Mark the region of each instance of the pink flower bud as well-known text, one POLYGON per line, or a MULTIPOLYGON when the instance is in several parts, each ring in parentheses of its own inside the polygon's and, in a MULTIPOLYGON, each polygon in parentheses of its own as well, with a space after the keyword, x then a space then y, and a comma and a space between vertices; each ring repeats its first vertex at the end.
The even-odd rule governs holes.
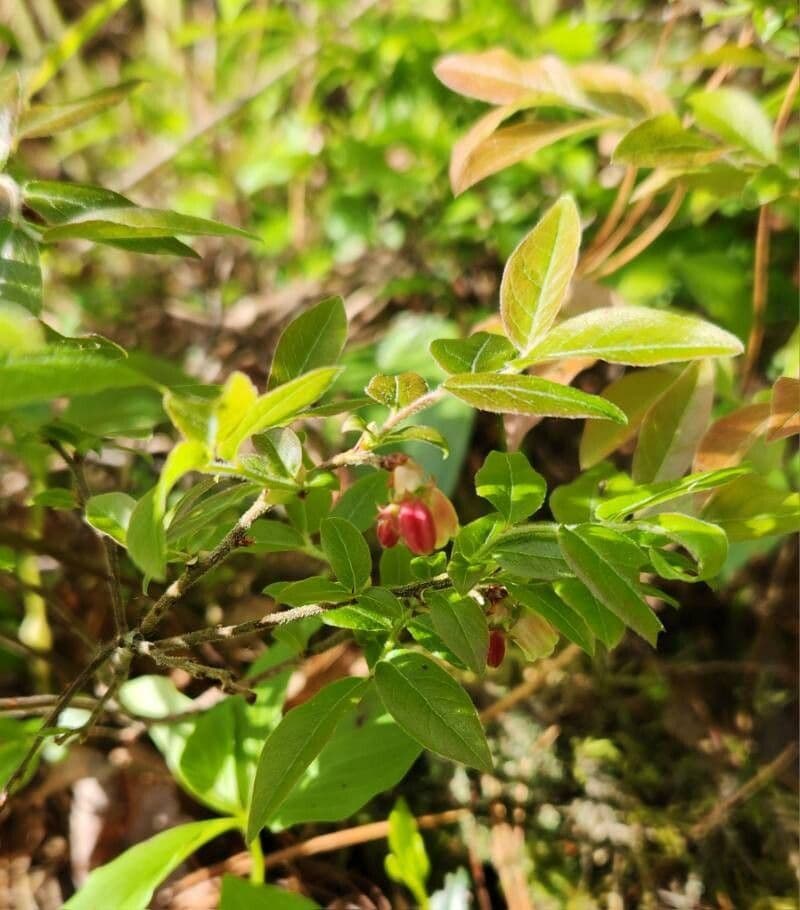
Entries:
POLYGON ((384 548, 392 548, 398 543, 400 535, 398 523, 398 509, 394 506, 388 506, 380 510, 376 526, 376 532, 379 543, 384 548))
POLYGON ((402 502, 399 508, 398 521, 400 535, 409 550, 416 555, 428 555, 434 551, 436 542, 436 530, 433 517, 429 508, 419 498, 402 502))
POLYGON ((486 661, 488 667, 493 668, 499 667, 503 661, 506 650, 505 637, 502 631, 494 629, 490 633, 486 661))

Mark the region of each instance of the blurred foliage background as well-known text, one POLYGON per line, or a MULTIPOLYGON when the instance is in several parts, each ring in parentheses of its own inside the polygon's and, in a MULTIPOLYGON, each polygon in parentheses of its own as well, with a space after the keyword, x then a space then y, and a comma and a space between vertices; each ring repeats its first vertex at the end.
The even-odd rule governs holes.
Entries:
MULTIPOLYGON (((12 176, 98 183, 150 204, 242 225, 262 243, 207 237, 194 244, 201 258, 134 257, 122 250, 78 243, 49 248, 44 262, 46 319, 65 334, 94 330, 212 383, 239 367, 263 383, 276 333, 292 313, 330 293, 343 293, 356 330, 349 361, 364 372, 410 370, 438 377, 426 343, 481 321, 494 309, 503 260, 557 194, 574 193, 587 228, 603 220, 623 173, 596 138, 563 141, 453 197, 447 177, 449 151, 485 106, 450 93, 432 74, 440 55, 501 46, 525 58, 552 53, 571 63, 608 60, 645 74, 679 101, 719 66, 729 67, 729 80, 756 93, 774 118, 798 53, 797 11, 794 2, 479 0, 297 0, 103 0, 0 0, 3 69, 33 66, 73 22, 87 24, 61 74, 43 93, 51 104, 130 79, 142 80, 127 102, 61 135, 25 142, 12 176)), ((431 759, 422 760, 402 789, 415 815, 451 803, 474 807, 475 818, 460 831, 425 835, 438 885, 445 873, 467 865, 485 898, 513 908, 749 908, 783 910, 796 907, 797 805, 792 762, 773 763, 796 738, 796 542, 769 539, 737 548, 719 590, 671 586, 683 609, 672 616, 657 654, 631 639, 604 665, 580 660, 543 670, 528 699, 503 716, 495 730, 499 775, 474 783, 431 759)), ((745 339, 750 331, 754 238, 759 199, 725 198, 697 189, 667 233, 629 265, 580 292, 618 296, 629 303, 697 310, 745 339)), ((765 385, 796 352, 797 280, 796 199, 774 203, 765 340, 758 379, 765 385)), ((484 415, 473 427, 471 413, 451 400, 435 418, 452 443, 450 460, 429 462, 466 517, 476 507, 458 487, 501 437, 497 421, 484 415)), ((577 430, 548 420, 526 438, 525 451, 553 485, 577 476, 577 430)), ((380 842, 331 859, 330 865, 383 887, 396 907, 405 899, 386 881, 380 842)), ((59 870, 44 848, 65 821, 43 820, 41 838, 10 832, 10 842, 27 850, 28 870, 59 870)), ((797 123, 786 134, 787 169, 798 167, 797 123)), ((582 380, 595 392, 613 376, 604 366, 582 380)), ((390 801, 369 806, 361 820, 385 817, 390 801)), ((733 385, 722 389, 721 412, 736 405, 733 385)), ((20 668, 9 659, 0 672, 10 679, 20 668)))

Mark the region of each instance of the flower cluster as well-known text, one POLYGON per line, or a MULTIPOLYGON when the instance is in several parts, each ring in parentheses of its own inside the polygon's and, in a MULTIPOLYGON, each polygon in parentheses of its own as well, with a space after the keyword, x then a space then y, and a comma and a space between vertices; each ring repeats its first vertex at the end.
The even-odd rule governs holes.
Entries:
POLYGON ((402 541, 414 555, 427 555, 444 546, 458 531, 458 520, 453 505, 444 493, 431 481, 426 479, 420 466, 410 460, 395 467, 391 475, 392 501, 382 508, 379 513, 376 528, 377 537, 382 547, 390 548, 402 541))

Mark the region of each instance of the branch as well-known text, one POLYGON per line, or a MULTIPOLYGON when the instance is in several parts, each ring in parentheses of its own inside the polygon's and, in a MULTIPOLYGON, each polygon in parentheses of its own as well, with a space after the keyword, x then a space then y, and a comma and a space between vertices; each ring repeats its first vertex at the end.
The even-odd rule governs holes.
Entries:
POLYGON ((205 575, 224 560, 236 549, 246 544, 247 532, 253 523, 271 508, 263 492, 239 519, 231 530, 211 552, 187 567, 181 575, 175 580, 152 606, 140 624, 139 631, 143 636, 147 636, 153 632, 170 608, 194 585, 205 575))

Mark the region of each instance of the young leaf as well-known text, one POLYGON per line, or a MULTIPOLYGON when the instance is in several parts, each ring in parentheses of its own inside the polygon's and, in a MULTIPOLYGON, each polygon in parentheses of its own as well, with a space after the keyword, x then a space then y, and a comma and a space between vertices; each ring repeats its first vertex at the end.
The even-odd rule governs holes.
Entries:
POLYGON ((445 757, 488 772, 492 770, 492 759, 478 715, 468 695, 452 677, 430 658, 413 651, 397 650, 378 662, 375 669, 375 679, 378 692, 386 708, 402 728, 425 748, 445 757))
POLYGON ((265 519, 261 519, 253 524, 248 533, 253 543, 248 546, 250 550, 260 553, 283 552, 303 549, 304 541, 302 535, 292 527, 280 521, 265 519))
POLYGON ((127 528, 136 502, 131 496, 121 492, 112 492, 91 496, 86 503, 85 513, 86 521, 97 531, 110 537, 122 546, 126 545, 127 528))
POLYGON ((131 92, 141 84, 140 80, 130 80, 103 89, 88 96, 69 102, 51 105, 32 105, 20 116, 18 139, 48 138, 55 133, 83 122, 116 105, 126 98, 131 92))
POLYGON ((642 307, 627 306, 597 309, 572 318, 558 325, 525 357, 518 361, 519 366, 569 357, 590 356, 610 362, 638 366, 652 366, 672 362, 741 354, 743 347, 741 342, 732 334, 696 317, 642 307))
POLYGON ((386 872, 394 881, 405 884, 414 896, 417 904, 423 910, 427 910, 429 903, 425 886, 430 870, 430 864, 421 835, 418 830, 416 820, 409 810, 405 800, 400 797, 389 815, 389 831, 388 838, 390 851, 385 860, 386 872))
POLYGON ((743 476, 715 492, 705 505, 701 514, 703 519, 714 523, 722 528, 731 542, 753 540, 780 534, 790 534, 800 531, 800 493, 773 488, 759 476, 743 476))
POLYGON ((623 445, 637 433, 647 412, 670 388, 676 381, 677 373, 666 369, 655 368, 628 372, 605 388, 602 396, 615 404, 626 414, 628 421, 624 427, 607 421, 586 420, 580 444, 580 463, 583 470, 590 468, 601 461, 608 455, 623 445))
POLYGON ((633 478, 638 484, 671 480, 679 477, 690 467, 697 446, 708 424, 713 403, 715 370, 711 361, 700 361, 689 365, 671 387, 668 394, 662 396, 647 413, 642 422, 632 468, 633 478))
POLYGON ((595 646, 595 636, 581 613, 574 609, 558 596, 549 585, 510 585, 508 588, 510 596, 527 608, 542 616, 568 639, 579 646, 590 656, 594 654, 595 646))
POLYGON ((525 456, 521 453, 506 453, 494 451, 488 454, 483 465, 475 475, 476 492, 483 498, 488 500, 506 519, 509 523, 515 523, 528 517, 539 509, 544 501, 546 493, 546 484, 544 478, 533 469, 525 456))
POLYGON ((488 645, 488 627, 484 612, 480 605, 471 597, 452 597, 440 591, 429 590, 425 594, 425 601, 429 606, 431 619, 436 632, 445 644, 467 668, 479 675, 485 671, 488 645))
POLYGON ((596 506, 595 515, 603 521, 618 521, 637 512, 654 507, 687 495, 703 492, 728 484, 749 473, 751 469, 747 467, 732 467, 719 470, 689 475, 679 480, 638 486, 632 491, 609 499, 596 506))
POLYGON ((533 376, 495 373, 467 373, 450 376, 442 386, 454 396, 479 409, 493 412, 570 418, 593 417, 625 423, 624 413, 614 405, 597 396, 587 394, 576 389, 533 376))
POLYGON ((687 549, 697 564, 697 573, 690 574, 672 565, 658 549, 651 549, 651 559, 656 570, 662 578, 676 579, 691 582, 710 579, 718 575, 724 566, 728 553, 728 541, 724 530, 714 524, 680 513, 662 513, 654 519, 655 525, 672 541, 687 549))
POLYGON ((524 356, 545 336, 552 325, 566 296, 569 284, 576 267, 581 235, 580 219, 577 208, 571 197, 562 196, 545 214, 529 234, 520 242, 506 263, 500 289, 500 312, 506 335, 524 356))
POLYGON ((225 382, 220 396, 214 405, 213 410, 216 426, 214 445, 220 457, 226 460, 231 460, 235 458, 239 442, 239 428, 258 398, 257 390, 247 375, 239 371, 234 371, 225 382))
MULTIPOLYGON (((642 596, 638 584, 632 577, 630 572, 609 560, 591 532, 592 525, 580 525, 573 529, 561 527, 558 533, 559 544, 566 560, 578 578, 600 602, 626 624, 654 646, 663 627, 642 596)), ((604 529, 604 544, 623 546, 626 538, 610 529, 604 529)))
POLYGON ((100 242, 149 238, 165 238, 177 235, 234 236, 259 239, 246 231, 215 221, 165 210, 139 207, 123 206, 86 213, 43 231, 43 241, 49 243, 70 239, 81 239, 100 242))
POLYGON ((380 374, 373 377, 365 388, 366 394, 375 401, 389 408, 402 408, 424 395, 429 390, 426 381, 418 374, 411 372, 406 372, 395 375, 386 375, 380 374))
POLYGON ((64 904, 64 910, 96 910, 107 905, 112 895, 114 910, 143 910, 150 906, 153 895, 158 885, 189 856, 205 843, 238 826, 237 820, 230 818, 216 818, 180 825, 164 831, 132 847, 110 862, 92 871, 81 889, 64 904))
POLYGON ((591 103, 604 110, 638 120, 642 118, 673 111, 673 106, 668 96, 644 78, 640 78, 628 70, 615 64, 589 62, 578 64, 572 68, 572 74, 576 83, 585 93, 591 103))
POLYGON ((300 894, 270 884, 254 884, 231 875, 224 875, 222 881, 219 910, 319 910, 319 905, 300 894))
POLYGON ((0 299, 6 303, 17 304, 35 315, 40 313, 42 306, 42 279, 38 244, 22 230, 14 226, 8 221, 0 221, 0 299))
POLYGON ((245 439, 267 428, 284 424, 323 395, 331 385, 341 371, 336 367, 324 367, 313 370, 269 391, 255 400, 226 441, 226 451, 237 451, 245 439))
MULTIPOLYGON (((454 194, 458 195, 487 177, 523 160, 539 151, 567 138, 582 138, 624 126, 627 121, 614 117, 599 117, 590 119, 565 122, 557 121, 526 122, 497 129, 484 138, 478 138, 486 128, 486 123, 475 124, 480 129, 461 140, 460 148, 455 147, 451 158, 450 179, 454 194), (471 142, 469 148, 465 143, 466 138, 471 142)), ((507 112, 502 119, 511 115, 507 112)), ((498 113, 494 111, 487 116, 498 113)))
POLYGON ((361 590, 369 584, 372 564, 369 548, 360 531, 346 519, 332 517, 323 520, 320 527, 322 548, 330 563, 335 576, 347 589, 355 593, 361 590))
POLYGON ((339 720, 353 709, 364 693, 368 685, 366 680, 347 678, 329 684, 307 702, 288 712, 267 739, 261 752, 254 782, 247 824, 247 841, 251 842, 284 802, 299 779, 332 735, 339 720))
POLYGON ((800 433, 800 379, 785 376, 778 379, 774 386, 771 404, 771 410, 766 438, 768 442, 789 437, 800 433))
POLYGON ((387 488, 389 476, 387 472, 379 470, 368 473, 361 477, 348 487, 336 502, 331 512, 331 516, 349 521, 360 531, 365 531, 374 523, 379 505, 386 502, 388 495, 387 488))
POLYGON ((302 313, 288 324, 281 334, 277 344, 268 382, 269 390, 315 368, 333 365, 338 361, 347 337, 347 318, 342 298, 337 296, 326 299, 302 313))
POLYGON ((738 465, 756 440, 764 431, 770 419, 770 405, 766 401, 744 406, 722 417, 713 423, 701 438, 691 467, 694 473, 717 470, 738 465))
POLYGON ((439 365, 448 373, 487 372, 499 370, 515 356, 515 349, 504 336, 485 332, 478 332, 465 339, 435 339, 430 346, 430 352, 439 365))
POLYGON ((156 489, 155 500, 156 515, 162 519, 166 511, 167 497, 174 485, 188 472, 205 468, 209 461, 209 452, 205 445, 195 440, 183 440, 174 447, 167 458, 161 472, 156 489))
POLYGON ((163 513, 158 504, 158 488, 156 485, 138 501, 131 514, 127 530, 126 543, 130 557, 139 569, 148 577, 161 581, 165 579, 166 557, 166 548, 165 533, 162 519, 163 513))
POLYGON ((519 59, 504 49, 493 49, 479 53, 449 55, 440 59, 435 66, 435 74, 448 88, 462 95, 500 105, 524 103, 527 107, 536 104, 564 104, 575 107, 587 107, 586 99, 573 80, 567 67, 556 57, 548 56, 528 61, 519 59))
POLYGON ((683 126, 673 113, 660 115, 638 124, 625 135, 616 147, 613 156, 614 161, 637 167, 661 167, 677 170, 699 167, 721 156, 725 150, 699 134, 683 126))
POLYGON ((773 137, 773 126, 760 104, 751 94, 736 88, 721 88, 714 90, 696 93, 688 99, 698 125, 714 134, 763 160, 771 161, 776 158, 776 149, 773 137))

